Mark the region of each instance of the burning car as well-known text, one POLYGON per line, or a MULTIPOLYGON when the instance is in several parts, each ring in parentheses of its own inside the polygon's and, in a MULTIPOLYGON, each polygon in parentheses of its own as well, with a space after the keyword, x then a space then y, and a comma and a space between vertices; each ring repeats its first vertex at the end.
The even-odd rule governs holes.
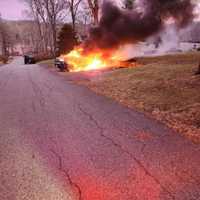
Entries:
POLYGON ((67 53, 69 54, 62 55, 55 60, 55 66, 59 68, 62 72, 63 71, 67 70, 69 72, 79 72, 97 70, 108 70, 116 68, 120 68, 135 67, 136 65, 136 60, 132 59, 124 61, 118 53, 114 51, 105 51, 97 49, 93 49, 92 51, 86 51, 80 46, 75 47, 71 52, 67 53))
POLYGON ((103 69, 108 68, 116 67, 118 66, 119 68, 120 63, 116 56, 117 55, 105 54, 106 53, 102 50, 94 50, 90 52, 84 52, 84 49, 80 46, 76 46, 72 51, 65 55, 61 55, 60 57, 56 59, 56 63, 55 65, 61 69, 66 68, 67 68, 68 71, 73 72, 86 71, 103 69))
POLYGON ((59 70, 60 68, 60 71, 69 71, 69 68, 67 63, 63 58, 59 57, 57 59, 56 57, 54 64, 55 64, 55 68, 56 66, 59 70))

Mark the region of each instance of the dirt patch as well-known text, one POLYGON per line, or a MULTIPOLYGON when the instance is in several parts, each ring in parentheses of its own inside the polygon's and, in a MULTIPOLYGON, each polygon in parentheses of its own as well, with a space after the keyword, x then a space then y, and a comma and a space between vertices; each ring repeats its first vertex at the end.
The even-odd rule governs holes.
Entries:
POLYGON ((134 138, 140 141, 140 142, 144 142, 152 139, 153 138, 153 134, 152 134, 149 132, 139 132, 135 134, 134 133, 134 138))

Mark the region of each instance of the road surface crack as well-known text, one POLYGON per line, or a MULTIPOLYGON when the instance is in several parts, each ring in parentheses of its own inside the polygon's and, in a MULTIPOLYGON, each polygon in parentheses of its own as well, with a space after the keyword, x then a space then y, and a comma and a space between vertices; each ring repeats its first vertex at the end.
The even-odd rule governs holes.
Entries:
POLYGON ((5 76, 6 78, 6 80, 4 82, 0 82, 0 91, 2 88, 6 88, 6 87, 9 81, 10 80, 13 73, 12 71, 10 72, 5 76), (7 76, 8 77, 6 77, 6 76, 7 76))
POLYGON ((78 198, 79 200, 83 200, 82 195, 82 191, 79 185, 73 181, 70 175, 69 170, 64 169, 62 157, 56 152, 52 149, 49 150, 55 155, 58 160, 58 164, 59 168, 58 166, 59 171, 60 171, 64 174, 67 179, 67 180, 71 187, 75 189, 77 194, 78 194, 78 198))
POLYGON ((123 146, 116 142, 111 138, 108 136, 104 134, 105 130, 105 128, 101 127, 96 119, 89 113, 82 108, 80 104, 77 104, 80 111, 90 119, 96 126, 99 130, 99 134, 104 138, 109 141, 116 147, 121 151, 129 155, 138 165, 145 173, 147 175, 153 179, 162 189, 164 191, 173 199, 175 199, 174 195, 166 188, 165 188, 157 178, 149 172, 147 168, 143 165, 141 161, 138 159, 131 153, 127 150, 123 148, 123 146))
POLYGON ((39 87, 33 80, 30 74, 31 73, 28 73, 29 77, 28 75, 30 81, 32 85, 33 90, 35 94, 39 101, 39 103, 42 109, 43 108, 45 107, 45 99, 40 88, 39 87))

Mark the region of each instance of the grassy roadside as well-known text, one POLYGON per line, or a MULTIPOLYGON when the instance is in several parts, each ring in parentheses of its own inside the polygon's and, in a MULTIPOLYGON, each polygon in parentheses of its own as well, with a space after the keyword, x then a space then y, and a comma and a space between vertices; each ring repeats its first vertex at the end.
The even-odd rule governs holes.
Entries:
POLYGON ((54 59, 49 59, 47 60, 41 61, 37 63, 37 64, 49 67, 52 67, 50 68, 54 67, 54 59))
POLYGON ((0 54, 0 65, 2 65, 6 64, 9 60, 9 58, 4 56, 1 56, 0 54))
POLYGON ((194 73, 197 68, 197 65, 200 60, 200 53, 194 52, 185 54, 169 55, 156 57, 142 58, 138 58, 139 66, 135 68, 121 69, 106 74, 97 80, 91 81, 82 81, 78 84, 83 84, 100 94, 110 97, 129 107, 138 109, 138 110, 146 113, 161 121, 196 143, 200 143, 200 95, 199 91, 200 87, 200 76, 195 76, 194 73))

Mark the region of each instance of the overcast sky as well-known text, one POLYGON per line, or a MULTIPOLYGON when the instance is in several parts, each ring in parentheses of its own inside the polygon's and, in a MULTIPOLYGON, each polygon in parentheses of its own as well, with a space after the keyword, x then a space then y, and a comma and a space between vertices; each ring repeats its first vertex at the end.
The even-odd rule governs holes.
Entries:
POLYGON ((22 16, 22 11, 25 10, 25 7, 22 1, 23 0, 0 0, 0 12, 3 18, 12 20, 16 20, 24 18, 22 16))

